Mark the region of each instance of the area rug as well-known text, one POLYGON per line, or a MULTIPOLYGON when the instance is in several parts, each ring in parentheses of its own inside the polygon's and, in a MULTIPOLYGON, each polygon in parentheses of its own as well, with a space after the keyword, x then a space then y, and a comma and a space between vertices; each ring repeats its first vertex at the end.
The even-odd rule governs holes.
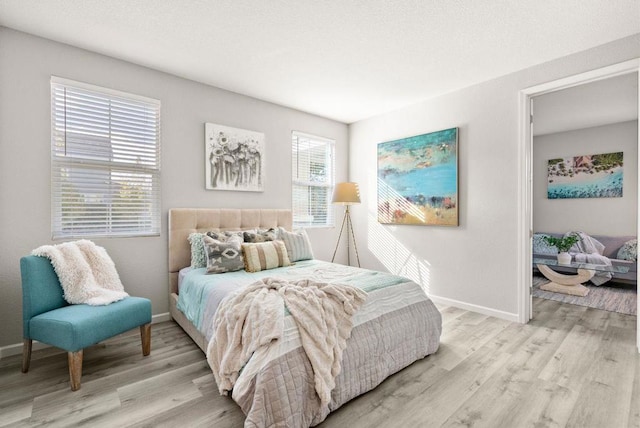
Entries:
POLYGON ((533 296, 546 299, 577 305, 584 306, 631 315, 636 315, 637 309, 637 292, 633 289, 605 285, 597 287, 587 282, 586 286, 589 290, 589 294, 583 297, 579 296, 575 296, 541 290, 539 286, 549 282, 549 280, 541 276, 533 275, 533 296))

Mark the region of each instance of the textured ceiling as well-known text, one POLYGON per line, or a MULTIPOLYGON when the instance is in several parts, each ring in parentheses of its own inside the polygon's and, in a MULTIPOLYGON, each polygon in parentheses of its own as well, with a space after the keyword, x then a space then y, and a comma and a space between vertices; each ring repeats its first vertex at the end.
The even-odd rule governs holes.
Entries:
POLYGON ((349 123, 398 108, 640 32, 640 0, 461 0, 191 0, 0 0, 0 25, 76 46, 246 95, 349 123))

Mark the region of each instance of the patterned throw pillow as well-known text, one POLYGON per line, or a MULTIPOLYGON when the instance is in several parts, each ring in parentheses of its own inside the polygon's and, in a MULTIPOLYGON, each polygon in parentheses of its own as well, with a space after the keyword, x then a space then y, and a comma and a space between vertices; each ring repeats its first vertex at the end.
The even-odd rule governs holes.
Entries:
POLYGON ((552 255, 558 254, 558 249, 554 246, 548 244, 544 237, 550 235, 539 233, 535 233, 532 240, 533 253, 536 254, 554 254, 552 255))
POLYGON ((216 240, 224 242, 228 241, 230 238, 234 237, 238 237, 243 240, 243 232, 241 231, 237 231, 231 232, 233 231, 216 232, 210 231, 206 233, 206 237, 207 236, 216 240))
POLYGON ((242 243, 242 249, 244 260, 244 267, 247 272, 256 272, 269 269, 291 265, 284 242, 279 240, 257 243, 242 243))
MULTIPOLYGON (((204 236, 208 236, 221 241, 227 241, 231 236, 238 235, 242 241, 243 231, 237 231, 229 232, 231 231, 219 232, 210 231, 208 232, 196 232, 192 233, 187 237, 191 245, 191 268, 203 268, 207 266, 207 259, 204 248, 203 239, 204 236)), ((248 232, 255 233, 256 229, 249 229, 248 232)))
POLYGON ((290 232, 280 226, 278 229, 278 239, 282 240, 286 247, 289 258, 291 262, 313 259, 314 257, 311 245, 308 237, 304 229, 298 232, 290 232))
POLYGON ((617 254, 617 259, 626 260, 634 262, 638 261, 637 260, 637 239, 633 239, 626 242, 619 250, 617 254))
POLYGON ((273 228, 266 230, 258 230, 254 232, 248 231, 244 231, 243 238, 244 236, 244 242, 251 243, 273 241, 277 239, 277 231, 273 228))
POLYGON ((222 241, 216 240, 208 236, 204 236, 203 240, 204 248, 207 259, 207 274, 213 273, 214 274, 237 271, 243 269, 244 265, 241 246, 242 242, 239 236, 235 236, 229 237, 227 241, 222 241))
POLYGON ((207 263, 203 243, 203 237, 206 236, 202 233, 192 233, 188 235, 188 240, 191 245, 191 268, 201 268, 206 267, 207 263))

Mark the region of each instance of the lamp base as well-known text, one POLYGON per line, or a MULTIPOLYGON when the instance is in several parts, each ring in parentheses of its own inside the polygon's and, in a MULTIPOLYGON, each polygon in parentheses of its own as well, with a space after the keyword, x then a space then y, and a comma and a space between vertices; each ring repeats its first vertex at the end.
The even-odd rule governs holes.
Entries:
POLYGON ((349 266, 351 266, 350 262, 350 258, 349 231, 353 240, 356 257, 357 259, 358 267, 360 267, 360 264, 358 252, 352 225, 350 215, 349 205, 346 205, 345 213, 339 235, 334 252, 332 257, 331 262, 334 262, 338 247, 339 247, 341 237, 346 223, 347 229, 347 261, 349 266))

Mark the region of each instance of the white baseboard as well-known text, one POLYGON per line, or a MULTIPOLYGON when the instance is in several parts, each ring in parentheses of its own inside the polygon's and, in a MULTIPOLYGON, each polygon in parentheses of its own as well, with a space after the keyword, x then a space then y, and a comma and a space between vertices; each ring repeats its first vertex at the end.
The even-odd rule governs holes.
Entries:
MULTIPOLYGON (((18 355, 22 354, 23 344, 19 343, 5 346, 0 348, 0 360, 10 356, 18 355)), ((33 341, 32 346, 32 351, 34 351, 50 347, 49 345, 35 341, 33 341)))
MULTIPOLYGON (((0 360, 10 356, 19 355, 22 353, 23 343, 19 343, 0 347, 0 360)), ((154 324, 171 320, 170 312, 158 314, 152 316, 152 324, 154 324)), ((51 346, 37 341, 33 341, 32 347, 32 351, 34 351, 50 347, 51 346)))
POLYGON ((513 322, 519 322, 518 314, 514 313, 511 313, 481 306, 446 298, 433 295, 429 295, 429 297, 434 303, 443 304, 441 305, 451 306, 470 311, 479 313, 513 322))
POLYGON ((172 319, 169 312, 158 314, 152 316, 152 324, 154 324, 162 322, 169 321, 172 319))

